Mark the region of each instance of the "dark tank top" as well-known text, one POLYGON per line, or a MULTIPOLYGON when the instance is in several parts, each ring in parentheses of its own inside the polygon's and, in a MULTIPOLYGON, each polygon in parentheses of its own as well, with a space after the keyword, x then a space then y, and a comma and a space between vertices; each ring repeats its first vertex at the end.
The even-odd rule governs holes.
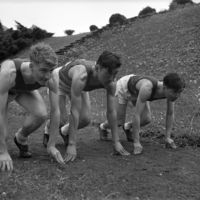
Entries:
POLYGON ((135 75, 137 76, 131 76, 130 79, 129 79, 127 84, 128 90, 131 94, 131 95, 138 96, 139 91, 138 90, 136 87, 136 83, 137 84, 139 80, 144 79, 150 80, 152 82, 153 86, 151 96, 148 100, 149 101, 151 101, 155 99, 154 97, 153 99, 156 90, 157 88, 157 86, 158 80, 153 77, 149 76, 139 76, 135 75))
POLYGON ((77 65, 84 65, 86 67, 87 75, 87 81, 85 86, 83 90, 86 91, 90 91, 95 89, 104 88, 104 87, 97 79, 93 77, 93 73, 92 68, 95 64, 95 62, 94 61, 90 61, 83 59, 77 59, 62 67, 59 72, 59 76, 60 80, 61 80, 59 84, 62 84, 59 86, 64 87, 71 88, 72 80, 69 76, 68 73, 71 68, 77 65))
POLYGON ((25 83, 21 72, 21 66, 23 62, 28 62, 28 60, 20 59, 13 59, 16 69, 16 73, 15 86, 13 87, 9 90, 9 94, 13 94, 17 93, 22 92, 30 91, 38 89, 43 86, 38 83, 29 84, 25 83))

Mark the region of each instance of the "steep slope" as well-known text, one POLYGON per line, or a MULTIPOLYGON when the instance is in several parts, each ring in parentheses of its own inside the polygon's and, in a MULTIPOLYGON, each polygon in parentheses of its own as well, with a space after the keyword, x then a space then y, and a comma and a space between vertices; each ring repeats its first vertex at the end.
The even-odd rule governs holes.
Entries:
MULTIPOLYGON (((52 48, 56 51, 63 48, 65 46, 69 45, 77 40, 78 40, 90 33, 82 33, 80 34, 68 36, 58 37, 53 37, 47 38, 42 41, 43 42, 47 43, 52 46, 52 48)), ((20 52, 13 57, 19 57, 24 58, 28 57, 29 50, 28 52, 29 47, 28 49, 27 47, 27 49, 25 49, 20 52)))
MULTIPOLYGON (((155 73, 162 75, 163 72, 171 70, 181 70, 184 74, 182 67, 187 68, 187 73, 188 75, 188 70, 193 72, 198 70, 195 68, 198 63, 198 57, 200 30, 200 23, 199 25, 200 17, 199 13, 200 11, 200 5, 195 5, 197 6, 188 7, 184 9, 180 9, 162 14, 158 14, 150 17, 138 19, 131 24, 125 26, 104 31, 99 37, 92 38, 87 40, 83 43, 73 47, 79 56, 80 57, 84 57, 92 59, 96 59, 101 52, 106 49, 117 53, 121 55, 124 63, 122 73, 127 73, 131 72, 138 73, 146 71, 148 74, 151 73, 155 75, 155 73), (156 70, 161 67, 162 69, 162 73, 156 70)), ((67 51, 65 54, 63 61, 70 59, 67 51)))
MULTIPOLYGON (((122 56, 123 65, 118 77, 131 73, 153 75, 160 79, 168 72, 174 71, 180 73, 184 77, 187 86, 181 98, 177 101, 176 112, 176 117, 175 132, 182 134, 197 134, 199 129, 199 121, 198 112, 199 103, 198 99, 200 82, 199 81, 200 51, 200 5, 196 5, 180 9, 161 14, 158 14, 144 18, 139 18, 133 22, 123 26, 124 27, 116 27, 112 29, 106 30, 99 35, 94 37, 87 38, 84 42, 75 44, 62 55, 60 57, 60 63, 62 64, 75 57, 79 57, 96 60, 101 52, 104 50, 109 50, 117 53, 122 56)), ((153 108, 153 114, 156 120, 154 123, 162 129, 165 121, 163 119, 165 105, 163 101, 159 101, 152 104, 153 108)), ((101 95, 99 92, 95 93, 95 101, 100 101, 99 95, 101 95)), ((100 104, 105 101, 101 100, 100 104)))

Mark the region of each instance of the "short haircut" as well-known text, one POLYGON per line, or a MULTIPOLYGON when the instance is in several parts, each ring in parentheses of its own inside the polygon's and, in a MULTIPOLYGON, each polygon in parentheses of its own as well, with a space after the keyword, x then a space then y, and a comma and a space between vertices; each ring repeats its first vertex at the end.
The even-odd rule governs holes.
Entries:
POLYGON ((109 73, 112 73, 113 70, 120 67, 121 65, 120 57, 117 55, 113 53, 108 51, 104 51, 99 57, 97 61, 97 65, 98 63, 101 67, 106 68, 107 68, 109 73))
POLYGON ((169 73, 164 77, 163 82, 166 87, 171 89, 175 91, 176 92, 182 92, 182 91, 185 87, 185 81, 176 73, 169 73))
POLYGON ((31 45, 30 51, 30 55, 29 53, 30 60, 38 64, 43 63, 48 66, 50 67, 54 67, 58 64, 58 60, 57 56, 54 51, 50 46, 50 45, 43 43, 38 43, 32 46, 31 45))

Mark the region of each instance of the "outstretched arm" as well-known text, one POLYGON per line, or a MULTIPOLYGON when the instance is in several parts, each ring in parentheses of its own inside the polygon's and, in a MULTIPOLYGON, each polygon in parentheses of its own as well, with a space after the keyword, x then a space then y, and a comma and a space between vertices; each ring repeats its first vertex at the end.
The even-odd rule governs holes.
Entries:
POLYGON ((64 164, 64 161, 60 153, 55 146, 56 136, 58 133, 59 129, 60 115, 59 104, 58 85, 58 80, 53 71, 52 78, 49 82, 49 92, 50 110, 50 117, 49 136, 50 136, 49 141, 47 147, 47 151, 58 163, 63 164, 64 164))
POLYGON ((169 145, 170 143, 171 148, 174 148, 175 150, 176 146, 174 142, 171 138, 171 133, 173 125, 174 119, 174 102, 167 100, 167 104, 166 119, 166 141, 169 145))
POLYGON ((12 61, 4 61, 6 62, 2 63, 0 71, 0 170, 4 171, 7 170, 9 171, 13 170, 13 165, 12 160, 8 152, 6 144, 7 130, 7 121, 6 117, 7 115, 7 108, 8 92, 11 87, 14 83, 16 75, 16 72, 14 64, 12 61))
POLYGON ((12 171, 13 169, 13 165, 12 160, 8 152, 6 143, 7 131, 7 121, 6 117, 7 107, 7 101, 8 95, 6 94, 0 94, 0 171, 6 171, 4 170, 12 171))
POLYGON ((166 139, 171 137, 171 132, 173 124, 174 118, 174 102, 172 102, 168 100, 167 99, 167 104, 166 119, 166 139))
POLYGON ((72 79, 71 92, 71 105, 69 121, 69 132, 68 130, 69 136, 69 141, 66 154, 66 162, 75 160, 77 155, 76 148, 77 133, 79 124, 79 119, 81 110, 82 102, 82 98, 81 94, 86 83, 87 77, 87 73, 85 67, 81 65, 77 65, 71 75, 72 79))
POLYGON ((115 91, 116 87, 115 83, 111 83, 108 88, 107 91, 107 116, 108 122, 110 126, 113 140, 115 152, 121 155, 129 155, 129 153, 124 149, 119 140, 118 130, 117 113, 116 102, 115 91))
POLYGON ((6 118, 7 106, 7 102, 8 94, 4 93, 5 94, 0 93, 0 169, 3 171, 7 169, 10 170, 10 164, 8 163, 10 159, 9 156, 6 143, 7 132, 7 128, 6 124, 7 124, 6 118))
POLYGON ((134 154, 138 154, 142 153, 142 145, 140 143, 140 132, 141 116, 145 108, 146 103, 151 94, 152 89, 152 85, 145 85, 140 88, 136 103, 136 110, 134 115, 133 118, 132 132, 134 137, 134 154))

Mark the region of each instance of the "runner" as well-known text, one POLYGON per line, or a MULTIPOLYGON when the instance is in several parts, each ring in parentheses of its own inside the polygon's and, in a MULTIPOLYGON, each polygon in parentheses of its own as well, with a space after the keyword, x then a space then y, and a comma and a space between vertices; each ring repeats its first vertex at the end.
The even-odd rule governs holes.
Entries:
MULTIPOLYGON (((153 77, 147 76, 140 76, 132 74, 125 76, 118 80, 117 85, 116 91, 116 95, 118 99, 118 125, 122 127, 126 135, 128 141, 133 142, 134 148, 134 154, 138 154, 142 153, 143 148, 140 142, 140 127, 150 123, 151 119, 150 101, 153 101, 163 99, 167 99, 166 124, 166 136, 165 140, 166 142, 166 146, 175 149, 176 145, 171 137, 171 132, 174 119, 174 104, 175 100, 179 97, 185 86, 184 82, 177 73, 168 73, 163 79, 163 81, 160 81, 153 77), (132 101, 132 105, 136 107, 136 111, 133 116, 133 121, 125 123, 126 109, 128 101, 132 101)), ((99 125, 100 135, 104 135, 105 140, 108 134, 109 124, 107 121, 99 125)))
MULTIPOLYGON (((118 72, 121 65, 120 58, 116 55, 108 51, 104 51, 98 58, 97 62, 81 59, 76 60, 66 64, 66 65, 55 70, 59 76, 59 101, 61 113, 60 133, 64 140, 67 147, 66 154, 66 162, 75 160, 77 153, 76 149, 77 137, 77 130, 87 126, 90 122, 90 114, 91 106, 90 102, 89 91, 91 91, 100 88, 105 88, 107 92, 107 117, 111 127, 114 148, 117 153, 121 155, 130 155, 122 146, 119 140, 117 122, 117 114, 115 106, 115 90, 116 84, 114 81, 115 77, 118 72), (69 120, 69 123, 66 123, 66 97, 68 96, 71 104, 69 120)), ((48 136, 45 133, 44 136, 48 136)))
POLYGON ((58 97, 57 93, 58 89, 58 81, 51 77, 51 73, 57 64, 57 57, 52 48, 48 44, 40 43, 31 47, 30 52, 30 61, 19 59, 7 60, 1 63, 0 74, 0 170, 4 171, 6 170, 10 171, 13 170, 13 163, 7 149, 6 141, 8 124, 7 119, 7 111, 8 103, 14 100, 26 110, 29 114, 24 121, 23 126, 15 134, 14 141, 19 149, 20 157, 27 158, 31 157, 28 147, 28 136, 39 127, 45 120, 47 116, 47 110, 43 99, 38 90, 41 87, 45 86, 49 88, 50 92, 49 92, 51 111, 50 136, 47 151, 52 156, 60 163, 64 163, 64 162, 60 153, 55 147, 55 137, 56 133, 59 129, 59 123, 60 113, 58 107, 58 97))

